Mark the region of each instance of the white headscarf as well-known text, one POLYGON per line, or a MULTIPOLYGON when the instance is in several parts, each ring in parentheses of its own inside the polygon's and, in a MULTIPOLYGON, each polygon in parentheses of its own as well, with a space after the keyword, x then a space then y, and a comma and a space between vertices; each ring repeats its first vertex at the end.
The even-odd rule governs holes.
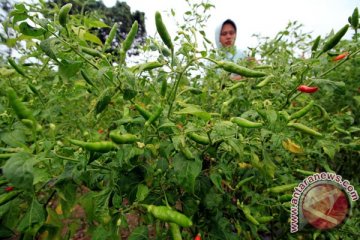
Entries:
POLYGON ((220 23, 215 29, 215 43, 217 47, 221 52, 224 51, 225 53, 225 58, 228 60, 234 61, 235 62, 245 57, 245 54, 240 51, 236 49, 236 45, 235 45, 232 47, 228 48, 224 48, 220 42, 220 36, 222 28, 225 22, 228 22, 234 25, 237 33, 237 28, 235 22, 230 19, 226 19, 226 20, 220 22, 220 23))

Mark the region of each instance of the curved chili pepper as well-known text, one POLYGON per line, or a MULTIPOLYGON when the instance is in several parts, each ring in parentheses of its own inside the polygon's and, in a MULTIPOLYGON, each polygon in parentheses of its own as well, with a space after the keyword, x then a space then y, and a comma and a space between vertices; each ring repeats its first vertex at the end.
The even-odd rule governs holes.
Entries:
POLYGON ((338 55, 331 60, 336 61, 338 61, 343 59, 350 54, 348 52, 344 52, 344 53, 338 55))
POLYGON ((304 85, 300 85, 297 89, 298 90, 305 93, 313 93, 317 91, 318 89, 318 87, 312 87, 304 85))

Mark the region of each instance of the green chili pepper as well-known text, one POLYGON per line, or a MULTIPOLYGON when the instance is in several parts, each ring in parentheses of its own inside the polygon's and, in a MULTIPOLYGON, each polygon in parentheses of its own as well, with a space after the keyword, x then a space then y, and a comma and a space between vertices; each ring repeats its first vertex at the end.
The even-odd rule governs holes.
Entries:
POLYGON ((90 85, 94 87, 95 87, 94 84, 86 72, 82 69, 81 68, 80 72, 85 81, 90 85))
POLYGON ((297 183, 292 183, 294 184, 289 184, 278 186, 277 186, 270 188, 266 189, 265 192, 276 193, 280 193, 285 192, 291 190, 292 190, 299 184, 297 183))
POLYGON ((272 216, 259 216, 261 217, 257 217, 256 219, 259 223, 263 223, 264 225, 264 223, 268 223, 274 219, 274 217, 272 216))
POLYGON ((160 12, 156 11, 155 16, 155 20, 156 28, 161 38, 164 43, 171 51, 172 52, 174 51, 174 47, 170 36, 165 25, 164 24, 160 12))
POLYGON ((90 142, 86 142, 78 140, 73 139, 69 139, 70 143, 71 143, 78 146, 90 151, 95 152, 101 152, 103 153, 111 151, 115 149, 116 149, 116 145, 113 142, 109 141, 90 142))
POLYGON ((227 71, 231 73, 235 73, 245 77, 263 77, 267 75, 267 74, 263 72, 250 69, 239 65, 233 62, 227 61, 221 61, 217 62, 217 65, 226 71, 227 71))
POLYGON ((339 30, 336 34, 326 41, 322 49, 321 53, 327 52, 329 50, 336 46, 338 43, 346 33, 349 27, 349 26, 347 23, 344 27, 339 30))
POLYGON ((66 27, 68 17, 68 15, 72 7, 72 4, 70 3, 68 3, 66 4, 60 8, 59 13, 59 21, 60 25, 64 27, 65 29, 66 27))
POLYGON ((21 192, 22 191, 10 191, 12 192, 8 192, 0 195, 0 206, 1 206, 16 198, 21 192))
POLYGON ((321 39, 321 35, 319 35, 314 41, 313 45, 312 46, 311 51, 314 52, 317 50, 321 39))
POLYGON ((141 114, 139 115, 142 115, 146 121, 147 120, 153 115, 151 113, 142 107, 138 104, 135 104, 135 106, 136 110, 141 114))
POLYGON ((130 134, 119 134, 119 133, 115 131, 111 131, 109 135, 110 139, 114 142, 118 144, 130 144, 135 142, 138 141, 138 137, 136 135, 130 134))
POLYGON ((125 53, 130 49, 133 42, 135 38, 138 31, 138 22, 135 20, 130 30, 122 44, 122 49, 124 52, 125 53))
POLYGON ((163 98, 164 97, 166 96, 167 88, 167 80, 165 76, 162 80, 161 85, 160 94, 163 98))
POLYGON ((103 112, 110 102, 111 100, 111 96, 107 94, 104 94, 104 95, 100 97, 100 98, 97 102, 95 108, 95 114, 99 114, 99 113, 103 112))
POLYGON ((238 208, 240 208, 243 212, 247 220, 248 220, 255 225, 259 225, 259 223, 251 214, 250 208, 243 204, 242 203, 240 204, 239 200, 237 200, 237 204, 238 208))
POLYGON ((356 31, 359 26, 359 16, 358 7, 356 7, 353 12, 352 16, 351 17, 351 24, 354 29, 355 29, 356 31))
POLYGON ((0 159, 7 159, 11 158, 14 154, 15 153, 1 153, 0 155, 0 159))
POLYGON ((259 122, 253 122, 241 117, 232 117, 231 116, 230 121, 237 124, 238 126, 248 128, 258 128, 263 126, 263 123, 259 122))
POLYGON ((156 110, 155 110, 154 114, 151 114, 151 115, 147 121, 145 122, 145 126, 150 126, 152 124, 160 117, 163 110, 164 109, 160 106, 157 106, 156 110))
POLYGON ((181 152, 185 157, 186 159, 190 160, 194 160, 195 158, 193 154, 188 147, 184 146, 182 145, 184 144, 179 144, 179 146, 178 146, 181 152))
POLYGON ((268 84, 268 83, 274 79, 274 76, 272 75, 267 76, 266 78, 256 85, 256 88, 261 88, 268 84))
POLYGON ((17 72, 21 75, 27 78, 29 78, 24 71, 24 70, 19 67, 13 58, 9 57, 8 60, 9 63, 16 71, 17 72))
POLYGON ((298 111, 290 115, 290 119, 288 120, 296 119, 300 118, 307 114, 312 108, 314 105, 314 100, 311 100, 307 105, 298 111))
POLYGON ((139 69, 142 71, 147 71, 157 68, 164 66, 164 63, 158 62, 159 61, 154 61, 152 62, 148 62, 144 64, 141 65, 139 69))
POLYGON ((119 25, 115 22, 110 31, 108 36, 105 41, 103 48, 104 51, 105 49, 106 51, 107 47, 111 46, 111 44, 115 37, 117 32, 118 26, 119 25))
POLYGON ((203 136, 193 132, 188 132, 187 135, 189 138, 197 143, 204 145, 206 145, 210 144, 210 140, 209 140, 208 136, 203 136))
POLYGON ((299 169, 296 169, 295 171, 301 174, 306 176, 310 176, 316 174, 316 172, 303 170, 299 169))
POLYGON ((163 221, 177 224, 180 226, 185 227, 189 227, 193 224, 191 220, 185 215, 175 210, 174 210, 167 206, 144 205, 143 205, 147 210, 150 213, 156 218, 163 221))
POLYGON ((235 187, 235 189, 238 189, 246 183, 252 180, 255 176, 251 176, 249 177, 244 179, 239 182, 235 187))
POLYGON ((7 92, 9 101, 9 103, 14 110, 15 113, 20 120, 22 119, 26 119, 35 120, 33 116, 31 111, 19 100, 14 89, 10 88, 7 92))
POLYGON ((285 194, 280 196, 279 195, 278 199, 281 203, 286 202, 287 202, 291 201, 292 197, 292 194, 285 194))
POLYGON ((287 126, 292 127, 294 127, 296 129, 313 136, 321 137, 324 136, 320 133, 300 123, 297 123, 291 122, 287 124, 287 126))
POLYGON ((243 81, 241 81, 235 84, 230 87, 229 88, 230 91, 232 91, 236 89, 245 84, 243 81))
POLYGON ((102 58, 106 58, 102 53, 97 50, 90 48, 82 46, 80 46, 80 50, 85 53, 91 56, 96 57, 102 58))
POLYGON ((179 226, 178 224, 174 223, 170 222, 172 223, 169 223, 170 230, 172 237, 173 240, 182 240, 182 238, 179 226))

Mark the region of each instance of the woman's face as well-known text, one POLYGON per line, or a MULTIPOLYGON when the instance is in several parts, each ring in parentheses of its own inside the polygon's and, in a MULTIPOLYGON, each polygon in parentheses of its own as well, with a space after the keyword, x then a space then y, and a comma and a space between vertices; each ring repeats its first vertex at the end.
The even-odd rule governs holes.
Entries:
POLYGON ((236 32, 234 27, 230 24, 227 23, 223 25, 220 35, 220 43, 221 43, 223 47, 230 47, 234 45, 236 37, 236 32))

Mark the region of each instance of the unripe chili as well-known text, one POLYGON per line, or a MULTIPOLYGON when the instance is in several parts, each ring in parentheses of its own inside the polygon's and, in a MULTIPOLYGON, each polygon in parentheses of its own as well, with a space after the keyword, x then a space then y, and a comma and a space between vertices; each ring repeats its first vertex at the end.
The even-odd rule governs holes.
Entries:
POLYGON ((321 39, 321 38, 320 34, 314 41, 314 42, 312 46, 311 51, 314 52, 317 50, 321 39))
POLYGON ((333 36, 326 41, 323 47, 321 52, 323 53, 331 49, 337 45, 342 38, 346 33, 349 27, 349 25, 347 24, 342 28, 333 36))
POLYGON ((300 118, 307 114, 312 108, 313 107, 315 102, 313 101, 315 100, 311 100, 307 105, 298 111, 290 115, 290 116, 289 120, 296 119, 300 118))
POLYGON ((229 61, 220 61, 216 63, 218 64, 217 65, 226 71, 230 72, 231 73, 235 73, 245 77, 263 77, 267 75, 267 74, 263 72, 250 69, 239 65, 233 62, 229 61))
POLYGON ((141 115, 143 116, 145 120, 148 120, 152 115, 151 113, 142 107, 138 104, 133 105, 135 106, 135 108, 140 114, 141 115))
POLYGON ((199 135, 199 134, 192 132, 188 132, 187 135, 189 138, 197 143, 204 145, 206 145, 210 144, 210 140, 209 140, 208 136, 199 135))
POLYGON ((138 141, 138 137, 136 135, 130 134, 119 134, 119 133, 115 131, 111 131, 109 135, 110 139, 114 142, 118 144, 130 144, 138 141))
POLYGON ((94 86, 94 84, 91 79, 86 72, 85 72, 82 68, 80 72, 81 74, 84 79, 89 85, 94 86))
POLYGON ((17 72, 21 75, 27 78, 29 78, 25 73, 23 69, 18 66, 18 65, 13 58, 9 57, 8 60, 9 63, 16 71, 17 72))
POLYGON ((0 206, 1 206, 14 199, 22 192, 20 191, 10 191, 12 192, 8 192, 0 195, 0 206))
POLYGON ((85 53, 91 56, 96 57, 102 58, 106 58, 102 53, 97 50, 90 48, 82 46, 80 46, 80 50, 85 53))
POLYGON ((274 76, 272 75, 267 76, 266 78, 256 85, 256 88, 261 88, 268 84, 268 83, 274 79, 274 76))
POLYGON ((64 5, 60 8, 59 13, 59 21, 60 25, 64 27, 65 29, 66 27, 68 15, 72 7, 72 4, 70 3, 68 3, 64 5))
POLYGON ((258 128, 263 126, 263 123, 259 122, 253 122, 244 118, 240 117, 232 117, 231 116, 230 121, 237 124, 238 126, 248 128, 258 128))
POLYGON ((356 7, 353 12, 352 16, 351 17, 351 24, 354 29, 357 29, 359 26, 359 16, 358 7, 356 7))
POLYGON ((116 146, 113 142, 109 141, 90 142, 86 142, 78 140, 73 139, 69 139, 70 143, 71 143, 78 146, 90 151, 95 152, 100 152, 105 153, 113 150, 117 148, 116 146))
POLYGON ((164 109, 160 106, 157 106, 157 107, 154 113, 152 114, 151 115, 147 121, 145 122, 145 126, 150 126, 152 124, 160 117, 163 110, 164 109))
POLYGON ((170 230, 172 237, 173 240, 182 240, 182 238, 180 230, 179 225, 178 225, 175 223, 171 223, 173 222, 169 223, 170 230))
POLYGON ((15 113, 20 120, 23 119, 27 119, 34 120, 34 118, 31 111, 18 99, 17 95, 14 89, 10 88, 9 88, 7 92, 9 103, 14 110, 15 113))
POLYGON ((266 189, 265 192, 276 193, 280 193, 285 192, 291 190, 292 190, 299 184, 297 183, 292 183, 294 184, 289 184, 278 186, 277 186, 270 188, 266 189))
POLYGON ((156 218, 163 221, 175 223, 183 227, 191 227, 193 224, 191 220, 185 215, 175 210, 174 210, 167 206, 144 205, 143 205, 147 210, 150 213, 156 218))
POLYGON ((164 23, 163 22, 162 17, 160 13, 161 12, 156 11, 155 16, 155 20, 156 28, 161 38, 164 43, 171 51, 172 52, 174 51, 174 47, 170 36, 164 23))
POLYGON ((286 125, 290 127, 294 127, 294 128, 310 135, 318 137, 322 137, 322 134, 308 127, 307 126, 300 123, 297 123, 291 122, 286 125))
POLYGON ((127 36, 123 42, 122 45, 122 49, 124 52, 125 53, 130 49, 133 42, 135 38, 138 31, 138 22, 136 21, 135 20, 127 36))
POLYGON ((238 199, 237 202, 237 207, 240 208, 243 212, 247 220, 248 220, 255 225, 259 225, 259 223, 251 214, 250 208, 248 206, 241 204, 240 203, 238 199))
POLYGON ((103 49, 106 50, 107 47, 111 46, 111 44, 114 39, 115 38, 118 27, 118 24, 115 22, 111 29, 107 38, 105 41, 103 49))

